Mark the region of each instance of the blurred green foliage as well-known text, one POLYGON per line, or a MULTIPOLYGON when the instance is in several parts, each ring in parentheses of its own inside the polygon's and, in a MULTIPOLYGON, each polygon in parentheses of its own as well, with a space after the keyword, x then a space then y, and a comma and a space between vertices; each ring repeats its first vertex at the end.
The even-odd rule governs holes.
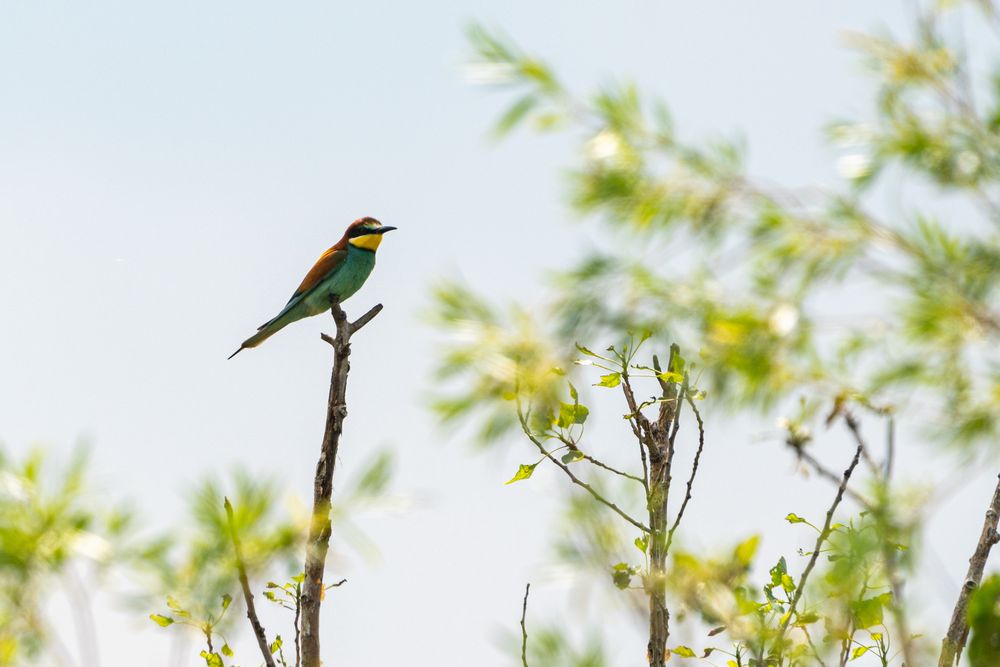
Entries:
POLYGON ((81 575, 78 569, 85 564, 94 568, 99 575, 108 568, 155 556, 157 547, 140 548, 130 539, 135 527, 134 516, 123 506, 109 506, 98 502, 86 479, 87 455, 80 448, 63 467, 53 466, 41 449, 33 449, 19 460, 0 448, 0 665, 29 664, 39 659, 47 643, 60 633, 50 624, 45 614, 52 590, 64 588, 78 607, 78 618, 89 613, 90 602, 85 595, 80 595, 81 575))
MULTIPOLYGON (((996 440, 1000 410, 1000 239, 996 232, 1000 211, 1000 65, 989 87, 975 85, 964 45, 946 37, 960 20, 998 20, 992 3, 978 3, 976 13, 962 2, 921 9, 913 38, 855 35, 850 39, 879 84, 869 117, 832 123, 827 134, 843 155, 837 165, 845 181, 840 188, 785 188, 755 179, 745 171, 745 148, 740 140, 683 141, 664 103, 650 99, 629 83, 617 83, 582 97, 567 89, 546 62, 519 49, 511 40, 474 25, 469 32, 475 80, 510 93, 515 99, 496 125, 501 136, 520 126, 573 132, 581 146, 567 196, 577 212, 598 222, 606 243, 557 272, 543 326, 556 351, 575 341, 613 338, 625 331, 652 331, 659 340, 696 351, 711 392, 731 406, 768 407, 792 393, 807 391, 814 397, 856 396, 872 404, 909 407, 933 424, 937 441, 987 447, 996 440), (880 187, 896 184, 931 189, 956 204, 944 213, 921 212, 917 196, 902 210, 880 217, 873 204, 880 187)), ((441 319, 467 333, 461 353, 442 365, 451 371, 471 354, 502 354, 493 341, 476 330, 496 308, 453 284, 438 289, 441 319)), ((451 419, 471 407, 483 408, 490 386, 479 385, 477 393, 443 402, 451 419)), ((495 413, 481 428, 491 437, 510 423, 495 413)), ((508 328, 505 346, 517 347, 515 329, 508 328)))
POLYGON ((968 610, 969 624, 971 631, 971 637, 968 648, 969 663, 974 667, 984 667, 1000 664, 1000 575, 994 574, 983 581, 971 598, 968 610))
MULTIPOLYGON (((166 609, 151 615, 152 621, 164 627, 176 624, 189 626, 204 637, 223 638, 201 656, 211 666, 232 655, 225 637, 244 628, 238 614, 225 613, 240 589, 223 504, 224 486, 235 503, 234 522, 242 540, 243 556, 249 576, 258 582, 274 567, 293 575, 301 569, 301 548, 308 512, 282 511, 281 488, 274 482, 237 470, 226 484, 210 475, 185 492, 187 507, 173 526, 150 529, 140 521, 132 503, 100 501, 91 478, 84 449, 79 450, 63 465, 57 465, 42 449, 34 449, 17 459, 0 448, 0 667, 33 664, 67 664, 96 657, 96 631, 90 608, 91 598, 100 591, 113 593, 124 606, 145 617, 153 606, 166 599, 166 609), (61 592, 72 602, 71 625, 54 625, 47 617, 54 594, 61 592), (75 635, 79 646, 72 650, 66 643, 75 635)), ((353 482, 344 488, 333 511, 335 530, 342 530, 346 543, 363 558, 378 554, 375 544, 354 522, 358 512, 376 509, 387 501, 394 463, 389 451, 378 451, 366 462, 353 482)), ((266 588, 263 595, 270 599, 275 593, 266 588)), ((280 638, 274 652, 281 655, 280 638)))
MULTIPOLYGON (((498 138, 520 128, 571 133, 579 146, 565 196, 575 213, 598 231, 600 242, 581 256, 560 248, 560 265, 540 267, 552 276, 544 307, 527 310, 497 305, 465 284, 439 284, 435 294, 437 326, 451 335, 440 360, 437 409, 444 422, 473 422, 480 444, 494 443, 517 424, 536 443, 561 440, 568 466, 590 453, 580 442, 584 420, 571 419, 565 383, 583 384, 573 346, 602 373, 595 386, 616 388, 622 375, 577 343, 611 340, 620 351, 631 332, 649 332, 657 348, 678 342, 698 368, 697 379, 716 403, 733 410, 769 411, 799 398, 799 411, 781 422, 787 444, 802 457, 825 415, 827 427, 855 409, 888 425, 887 459, 877 463, 867 448, 863 467, 871 485, 861 494, 855 478, 847 491, 865 510, 819 538, 819 564, 802 593, 796 560, 778 558, 763 586, 750 581, 757 540, 752 537, 721 558, 674 550, 669 575, 675 610, 714 628, 708 646, 674 646, 673 657, 705 657, 731 665, 836 664, 858 659, 884 664, 922 660, 928 650, 910 635, 901 584, 914 568, 922 502, 889 486, 894 425, 899 419, 918 424, 923 439, 975 457, 993 455, 1000 428, 1000 63, 970 60, 994 52, 967 45, 963 22, 1000 27, 1000 13, 991 1, 914 3, 914 29, 904 36, 851 34, 848 40, 875 79, 874 96, 865 117, 835 121, 826 128, 842 180, 832 187, 784 187, 748 174, 744 141, 727 137, 689 142, 677 128, 666 105, 623 80, 582 95, 566 87, 552 67, 497 32, 472 26, 470 79, 502 92, 512 100, 495 125, 498 138), (521 414, 521 404, 548 419, 538 424, 521 414), (791 597, 798 593, 802 603, 792 612, 791 597), (883 206, 887 193, 899 204, 883 206)), ((557 542, 560 562, 588 570, 627 597, 643 571, 618 520, 592 497, 569 496, 570 511, 557 542)), ((521 466, 511 482, 528 479, 544 458, 521 466)), ((791 512, 788 523, 820 531, 813 523, 791 512)), ((649 545, 641 535, 634 543, 644 553, 649 545)), ((840 471, 820 473, 836 484, 840 471)))

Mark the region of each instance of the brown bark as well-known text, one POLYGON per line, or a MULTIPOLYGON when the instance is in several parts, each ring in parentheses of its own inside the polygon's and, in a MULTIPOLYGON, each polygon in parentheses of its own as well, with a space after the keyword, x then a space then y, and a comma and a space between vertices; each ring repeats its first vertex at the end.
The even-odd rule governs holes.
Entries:
MULTIPOLYGON (((675 385, 661 381, 662 399, 657 420, 651 423, 644 417, 640 417, 640 430, 644 432, 649 459, 648 506, 650 534, 649 539, 649 570, 645 586, 649 601, 649 638, 647 646, 647 656, 650 667, 665 667, 670 617, 666 602, 666 566, 668 534, 668 504, 673 454, 673 441, 679 425, 679 395, 675 385)), ((677 352, 677 347, 672 345, 668 371, 675 372, 674 361, 677 352)), ((654 367, 659 371, 659 363, 654 356, 654 367)))
POLYGON ((335 357, 328 398, 326 425, 315 476, 313 511, 306 548, 300 622, 302 661, 303 667, 320 667, 320 608, 324 593, 323 577, 332 529, 330 517, 333 475, 346 413, 346 390, 349 370, 350 338, 381 311, 381 303, 351 324, 336 300, 330 306, 337 329, 336 336, 332 338, 324 334, 322 338, 334 348, 335 357))
MULTIPOLYGON (((265 631, 257 616, 254 601, 242 555, 241 545, 235 525, 233 509, 229 500, 225 497, 224 504, 234 550, 238 575, 244 597, 248 619, 267 667, 275 667, 275 663, 268 644, 265 631)), ((210 634, 208 637, 210 653, 212 651, 210 634)))
POLYGON ((969 561, 969 568, 954 609, 947 633, 942 642, 942 649, 939 659, 939 667, 951 667, 957 664, 965 645, 969 631, 966 614, 970 597, 981 582, 986 563, 993 545, 1000 541, 1000 536, 997 532, 998 518, 1000 514, 1000 481, 998 481, 989 507, 986 513, 981 535, 974 552, 969 561))

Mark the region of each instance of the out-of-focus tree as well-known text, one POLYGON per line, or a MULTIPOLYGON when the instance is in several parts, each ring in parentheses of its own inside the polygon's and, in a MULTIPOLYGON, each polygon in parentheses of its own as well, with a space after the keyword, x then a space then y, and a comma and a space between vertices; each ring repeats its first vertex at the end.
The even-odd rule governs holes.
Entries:
MULTIPOLYGON (((551 67, 502 36, 475 26, 470 32, 473 78, 515 96, 495 128, 501 136, 522 126, 574 134, 581 146, 567 196, 577 214, 598 226, 605 241, 593 252, 558 269, 544 311, 506 310, 488 302, 467 285, 443 284, 436 293, 438 324, 453 335, 438 365, 444 388, 435 405, 444 421, 473 420, 484 444, 495 443, 518 426, 520 401, 557 405, 567 378, 574 379, 575 344, 620 344, 630 334, 650 331, 655 347, 678 343, 699 369, 698 381, 716 405, 767 413, 801 403, 796 413, 783 419, 784 441, 799 461, 833 483, 837 495, 825 518, 788 515, 788 523, 812 526, 817 537, 801 573, 777 557, 768 581, 754 585, 747 577, 757 543, 744 542, 726 559, 674 552, 667 574, 675 607, 714 627, 708 653, 675 646, 674 656, 726 657, 735 665, 835 664, 862 658, 883 663, 924 664, 934 648, 911 629, 902 586, 912 570, 922 507, 891 484, 898 420, 917 425, 928 441, 971 458, 992 459, 1000 428, 1000 89, 1000 64, 992 63, 993 78, 978 82, 959 25, 969 19, 1000 30, 1000 11, 989 0, 932 4, 917 9, 913 29, 907 37, 851 35, 850 42, 869 66, 878 84, 869 117, 830 123, 827 136, 843 153, 837 165, 845 181, 839 187, 783 187, 748 174, 740 140, 684 141, 665 105, 624 82, 581 96, 565 87, 551 67), (808 447, 823 421, 846 424, 856 454, 845 470, 827 470, 808 447), (902 211, 882 212, 873 201, 891 184, 901 195, 902 211), (884 425, 887 435, 877 451, 863 436, 860 417, 884 425), (852 519, 836 516, 845 497, 862 511, 852 519)), ((577 554, 608 569, 628 537, 575 533, 577 554)))
MULTIPOLYGON (((180 624, 191 627, 191 639, 224 637, 214 648, 221 652, 235 631, 239 616, 228 609, 240 591, 222 496, 228 491, 236 507, 232 521, 241 536, 245 569, 257 581, 270 569, 284 569, 294 581, 309 511, 282 511, 281 488, 273 481, 237 471, 225 482, 213 476, 206 477, 185 493, 189 505, 175 525, 151 530, 139 518, 134 503, 100 501, 88 469, 87 458, 81 448, 64 466, 56 466, 43 449, 34 449, 19 460, 0 450, 0 667, 37 664, 97 666, 105 658, 116 657, 116 646, 99 648, 92 602, 99 593, 118 602, 122 608, 144 617, 166 598, 166 609, 152 617, 158 625, 180 624), (72 624, 57 623, 51 613, 54 599, 66 598, 72 624)), ((345 538, 340 542, 362 558, 377 557, 377 546, 355 522, 358 514, 398 503, 387 494, 392 475, 392 456, 382 450, 371 457, 333 510, 333 520, 345 538)), ((287 597, 276 583, 265 590, 264 596, 280 605, 287 597)))
POLYGON ((98 658, 89 579, 103 577, 110 568, 157 557, 159 545, 136 541, 134 516, 123 505, 109 506, 98 502, 87 482, 85 452, 80 448, 61 469, 51 464, 41 449, 33 449, 19 461, 0 449, 0 665, 37 664, 40 659, 55 664, 74 664, 70 657, 76 655, 81 664, 97 664, 98 658), (66 597, 72 610, 73 628, 56 627, 46 613, 54 595, 60 592, 66 597))
MULTIPOLYGON (((232 603, 245 611, 240 578, 245 575, 248 585, 264 582, 262 596, 266 601, 289 611, 290 631, 267 638, 266 644, 277 665, 300 661, 300 621, 304 579, 300 559, 310 516, 307 510, 289 517, 279 511, 277 485, 241 473, 234 476, 230 518, 224 506, 228 501, 219 482, 205 480, 191 497, 192 526, 177 536, 175 547, 145 565, 155 578, 144 584, 142 602, 148 609, 151 603, 150 591, 165 600, 165 608, 149 616, 160 627, 180 626, 190 631, 191 637, 206 645, 199 655, 208 667, 224 667, 234 655, 228 639, 244 621, 229 611, 232 603), (276 569, 283 572, 277 582, 266 578, 276 569), (234 548, 233 533, 240 543, 239 554, 234 548)), ((378 545, 356 524, 356 516, 399 504, 389 493, 393 472, 393 456, 389 450, 379 450, 367 459, 356 477, 342 489, 336 505, 331 508, 331 520, 341 538, 338 542, 363 560, 378 557, 378 545)), ((327 591, 347 582, 342 579, 323 588, 327 591)), ((346 557, 341 546, 336 548, 341 563, 346 557)))

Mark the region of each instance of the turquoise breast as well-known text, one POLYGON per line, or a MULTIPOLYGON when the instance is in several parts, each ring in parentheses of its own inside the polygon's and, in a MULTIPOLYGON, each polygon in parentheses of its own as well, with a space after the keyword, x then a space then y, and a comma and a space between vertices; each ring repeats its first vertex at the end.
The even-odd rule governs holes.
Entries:
POLYGON ((304 305, 310 316, 330 309, 331 295, 336 295, 342 303, 359 290, 371 273, 375 264, 375 252, 357 248, 349 244, 347 257, 339 267, 315 289, 310 292, 305 300, 304 305))

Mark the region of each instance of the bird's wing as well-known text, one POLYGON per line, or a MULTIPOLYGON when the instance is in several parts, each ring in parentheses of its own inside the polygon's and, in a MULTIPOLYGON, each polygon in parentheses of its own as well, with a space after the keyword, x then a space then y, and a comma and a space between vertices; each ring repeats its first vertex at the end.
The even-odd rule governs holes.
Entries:
POLYGON ((317 261, 307 274, 288 302, 290 302, 304 294, 317 285, 340 265, 346 258, 348 253, 346 249, 335 246, 325 252, 317 261))

